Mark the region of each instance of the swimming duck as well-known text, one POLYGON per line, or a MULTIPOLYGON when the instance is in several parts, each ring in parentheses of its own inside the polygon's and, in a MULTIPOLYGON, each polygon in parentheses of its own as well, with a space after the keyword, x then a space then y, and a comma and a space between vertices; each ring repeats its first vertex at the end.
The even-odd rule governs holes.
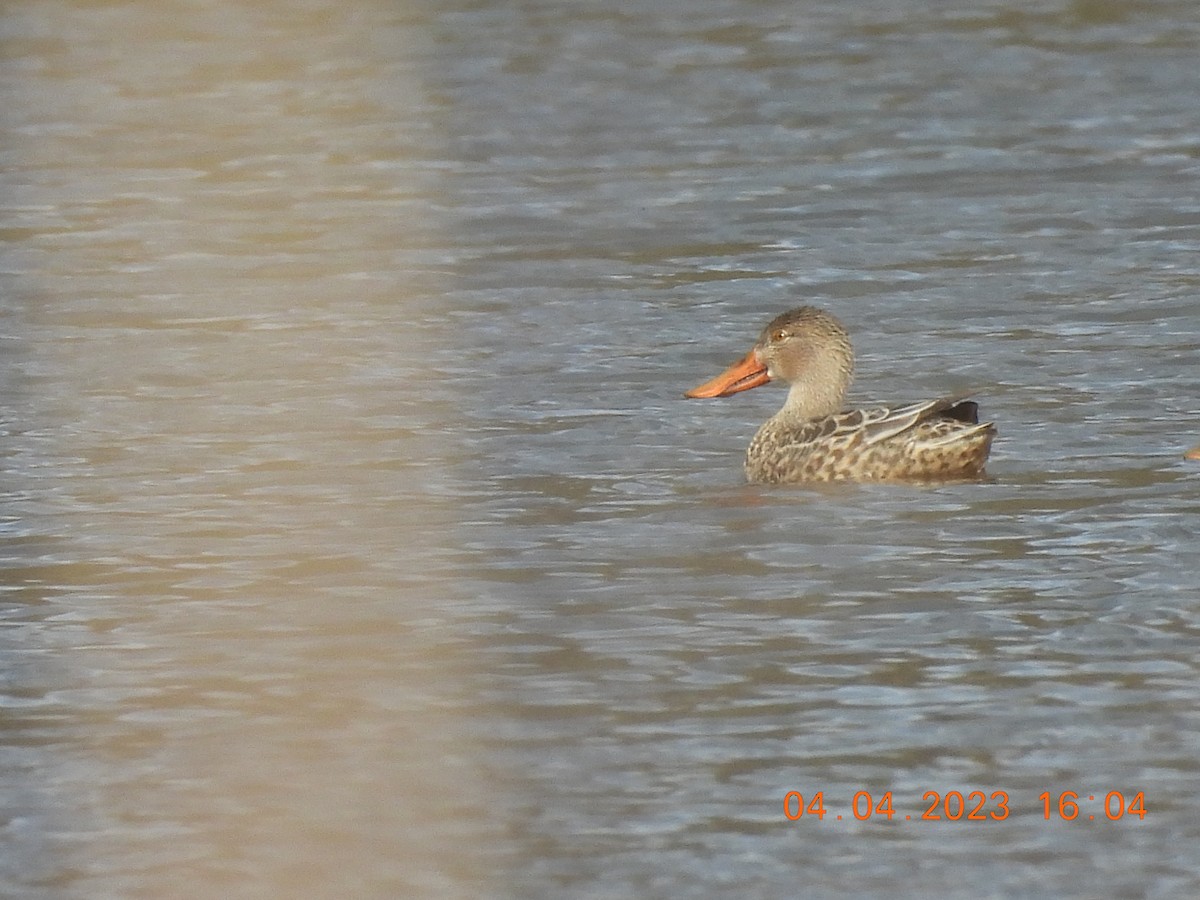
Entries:
POLYGON ((686 392, 689 398, 725 397, 779 379, 790 385, 785 405, 759 429, 746 451, 745 470, 749 481, 767 483, 894 480, 921 481, 978 479, 984 476, 984 468, 996 430, 992 422, 978 423, 978 404, 968 399, 948 397, 896 407, 841 410, 853 376, 854 356, 847 330, 835 317, 824 311, 807 305, 778 316, 767 325, 756 344, 744 358, 713 379, 686 392))

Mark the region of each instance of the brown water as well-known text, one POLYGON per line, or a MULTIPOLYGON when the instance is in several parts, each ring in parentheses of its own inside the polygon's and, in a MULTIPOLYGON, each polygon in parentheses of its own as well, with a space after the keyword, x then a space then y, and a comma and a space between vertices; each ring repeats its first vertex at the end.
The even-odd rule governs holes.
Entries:
POLYGON ((1196 440, 1200 193, 1200 11, 1190 3, 823 3, 225 4, 131 2, 7 3, 0 17, 2 60, 0 524, 0 895, 28 897, 460 897, 1103 896, 1192 897, 1200 886, 1197 816, 1200 468, 1180 458, 1196 440), (723 401, 684 403, 679 393, 742 354, 766 319, 801 300, 830 308, 851 326, 860 355, 856 402, 971 392, 1000 427, 988 484, 765 489, 741 483, 741 450, 782 394, 770 387, 723 401), (926 792, 1008 792, 1007 819, 922 821, 926 792), (892 793, 896 816, 856 821, 850 806, 856 792, 892 793), (827 817, 785 818, 787 792, 824 793, 827 817), (1108 821, 1103 800, 1143 793, 1148 814, 1108 821), (1058 818, 1059 794, 1081 794, 1079 819, 1058 818))

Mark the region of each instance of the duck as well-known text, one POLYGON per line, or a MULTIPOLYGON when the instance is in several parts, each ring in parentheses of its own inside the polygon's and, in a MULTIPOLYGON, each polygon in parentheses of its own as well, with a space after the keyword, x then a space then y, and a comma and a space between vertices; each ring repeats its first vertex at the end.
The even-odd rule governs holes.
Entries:
POLYGON ((1188 460, 1200 460, 1200 445, 1195 446, 1184 453, 1184 458, 1188 460))
POLYGON ((831 314, 813 306, 802 306, 779 315, 767 325, 748 354, 714 378, 684 393, 686 398, 723 398, 778 380, 790 387, 782 408, 759 428, 746 451, 745 472, 750 483, 810 483, 840 481, 966 481, 986 478, 985 465, 997 432, 993 422, 979 422, 978 403, 963 397, 947 397, 896 406, 844 410, 846 396, 854 375, 854 353, 847 328, 831 314))

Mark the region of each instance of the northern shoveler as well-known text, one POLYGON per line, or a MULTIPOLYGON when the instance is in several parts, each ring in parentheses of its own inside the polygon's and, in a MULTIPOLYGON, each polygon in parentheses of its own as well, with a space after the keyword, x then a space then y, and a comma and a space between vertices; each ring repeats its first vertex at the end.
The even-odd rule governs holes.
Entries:
POLYGON ((779 379, 791 386, 785 404, 756 433, 746 453, 745 470, 750 481, 768 483, 826 482, 840 479, 925 481, 981 479, 996 430, 992 422, 978 423, 978 404, 968 399, 948 397, 896 407, 841 410, 853 376, 854 356, 847 330, 833 315, 807 305, 783 314, 770 322, 749 354, 721 374, 684 394, 693 398, 723 397, 779 379))

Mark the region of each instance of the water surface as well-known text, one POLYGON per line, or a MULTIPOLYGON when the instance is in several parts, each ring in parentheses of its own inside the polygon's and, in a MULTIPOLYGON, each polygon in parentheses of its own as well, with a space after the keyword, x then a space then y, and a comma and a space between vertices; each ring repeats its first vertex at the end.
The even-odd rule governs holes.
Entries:
POLYGON ((2 474, 2 892, 31 897, 288 896, 727 897, 930 895, 1185 897, 1200 887, 1192 798, 1197 795, 1200 469, 1180 457, 1195 442, 1200 16, 1190 3, 880 3, 402 4, 327 5, 16 3, 0 16, 4 64, 2 474), (852 329, 859 357, 855 403, 970 392, 1001 431, 984 484, 781 488, 744 485, 740 454, 783 393, 771 386, 723 401, 683 402, 681 393, 744 353, 766 320, 801 301, 829 308, 852 329), (926 792, 1008 794, 1007 819, 922 821, 926 792), (784 796, 823 792, 827 816, 786 819, 784 796), (892 794, 895 817, 852 815, 855 793, 892 794), (1102 802, 1114 791, 1148 810, 1109 822, 1102 802), (1081 816, 1062 821, 1057 799, 1078 791, 1081 816))

